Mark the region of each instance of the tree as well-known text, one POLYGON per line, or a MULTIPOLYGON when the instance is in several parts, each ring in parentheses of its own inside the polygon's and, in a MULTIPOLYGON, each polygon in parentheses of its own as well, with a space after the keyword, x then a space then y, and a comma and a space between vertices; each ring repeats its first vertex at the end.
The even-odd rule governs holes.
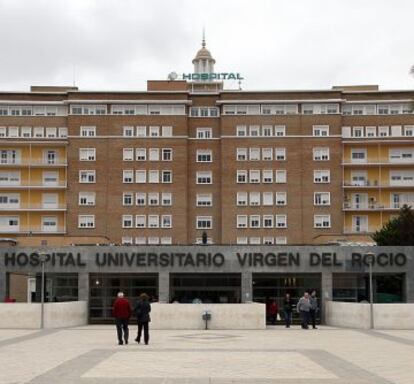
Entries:
POLYGON ((409 206, 405 205, 399 210, 399 216, 388 221, 383 227, 383 228, 375 232, 371 237, 379 246, 410 246, 414 245, 414 212, 409 206))

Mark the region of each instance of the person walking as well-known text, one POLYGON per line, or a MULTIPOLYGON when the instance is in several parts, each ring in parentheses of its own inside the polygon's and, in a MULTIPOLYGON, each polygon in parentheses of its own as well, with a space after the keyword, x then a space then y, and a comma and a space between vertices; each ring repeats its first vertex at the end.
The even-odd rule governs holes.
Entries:
POLYGON ((278 310, 278 306, 275 300, 272 300, 272 301, 269 307, 269 312, 270 320, 272 325, 276 325, 277 316, 278 310))
POLYGON ((292 307, 293 303, 289 293, 286 293, 283 303, 283 315, 284 313, 285 327, 289 329, 292 322, 292 307))
POLYGON ((129 319, 131 316, 131 309, 129 301, 125 298, 123 292, 118 292, 117 297, 114 303, 112 313, 114 317, 117 331, 118 343, 119 345, 123 345, 123 343, 128 344, 129 332, 129 326, 128 328, 129 319))
POLYGON ((139 297, 136 303, 133 311, 137 319, 138 331, 137 338, 134 340, 139 344, 141 340, 142 330, 144 331, 144 341, 147 346, 149 342, 149 326, 150 318, 151 306, 149 302, 149 297, 146 293, 142 293, 139 297))
POLYGON ((310 318, 312 325, 313 329, 317 329, 316 324, 316 315, 318 311, 318 300, 316 296, 316 291, 312 289, 311 294, 309 299, 310 301, 310 307, 311 305, 310 312, 310 318))
POLYGON ((300 314, 301 318, 301 325, 302 329, 308 329, 309 318, 309 314, 311 307, 311 305, 308 292, 304 292, 304 294, 300 299, 297 304, 297 310, 300 314))

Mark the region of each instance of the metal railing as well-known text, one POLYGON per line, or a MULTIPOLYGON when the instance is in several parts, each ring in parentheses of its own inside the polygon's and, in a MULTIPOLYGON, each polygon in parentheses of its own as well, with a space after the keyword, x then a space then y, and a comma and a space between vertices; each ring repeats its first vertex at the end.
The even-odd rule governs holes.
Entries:
POLYGON ((67 205, 65 204, 37 204, 23 203, 25 204, 20 203, 22 204, 8 205, 4 204, 0 204, 0 210, 4 211, 23 210, 62 210, 67 209, 67 205))

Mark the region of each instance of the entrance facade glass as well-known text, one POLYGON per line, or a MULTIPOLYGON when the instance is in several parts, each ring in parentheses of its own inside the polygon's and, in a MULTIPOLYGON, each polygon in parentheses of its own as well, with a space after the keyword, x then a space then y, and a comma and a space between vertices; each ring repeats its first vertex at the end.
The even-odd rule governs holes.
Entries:
POLYGON ((125 295, 130 301, 132 305, 139 295, 144 292, 148 294, 156 302, 158 294, 158 274, 90 274, 90 286, 89 317, 91 323, 112 321, 112 309, 113 303, 119 291, 123 291, 125 295))
POLYGON ((239 303, 241 296, 241 274, 227 274, 201 273, 197 274, 185 273, 180 274, 170 274, 170 302, 191 303, 195 302, 212 303, 239 303))

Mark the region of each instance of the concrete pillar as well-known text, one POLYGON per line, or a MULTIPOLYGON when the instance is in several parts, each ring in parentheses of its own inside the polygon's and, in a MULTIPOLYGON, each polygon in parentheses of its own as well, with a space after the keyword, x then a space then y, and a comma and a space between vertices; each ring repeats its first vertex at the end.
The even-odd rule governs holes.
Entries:
POLYGON ((407 303, 414 303, 414 271, 410 268, 406 271, 405 278, 405 299, 407 303))
POLYGON ((83 301, 89 301, 89 293, 90 289, 89 284, 90 279, 89 278, 89 274, 86 272, 82 272, 78 273, 78 300, 83 301))
POLYGON ((169 272, 159 272, 158 279, 158 298, 160 303, 169 303, 170 301, 170 276, 169 272))
POLYGON ((241 277, 241 302, 244 303, 248 302, 252 302, 253 298, 253 283, 252 272, 242 272, 241 277))
POLYGON ((0 302, 4 302, 5 297, 8 295, 9 288, 8 285, 8 273, 4 271, 0 271, 0 302))
POLYGON ((332 272, 328 271, 324 271, 322 274, 321 285, 321 297, 320 295, 321 301, 321 320, 324 324, 326 321, 325 315, 326 311, 324 309, 327 301, 332 301, 333 299, 333 276, 332 272))

